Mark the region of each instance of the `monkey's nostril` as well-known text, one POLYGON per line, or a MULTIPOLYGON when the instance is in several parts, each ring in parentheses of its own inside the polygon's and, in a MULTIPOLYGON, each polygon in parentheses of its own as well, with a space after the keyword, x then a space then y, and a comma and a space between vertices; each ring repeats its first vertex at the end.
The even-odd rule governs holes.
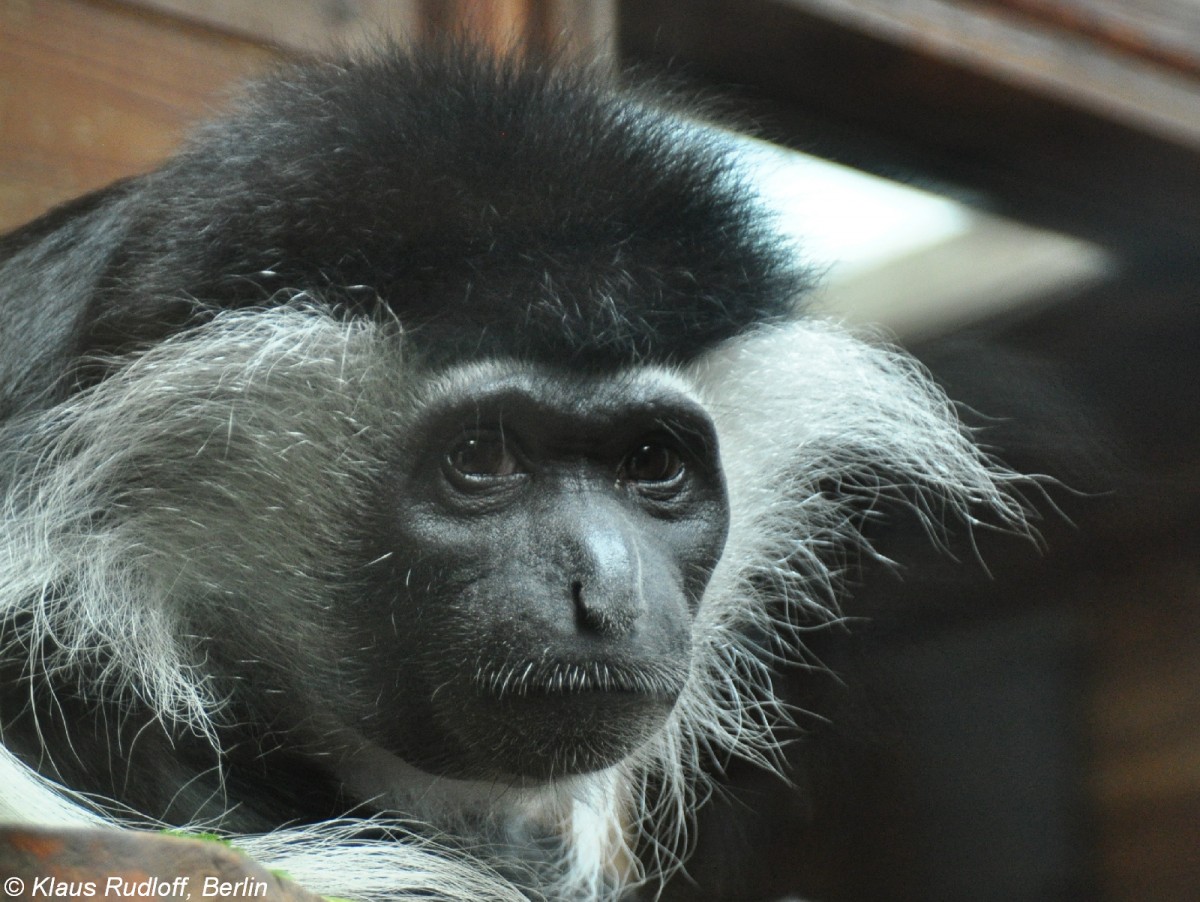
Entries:
POLYGON ((574 608, 575 620, 577 629, 590 633, 603 631, 604 626, 602 612, 590 603, 595 600, 591 592, 585 599, 584 586, 582 580, 575 580, 570 584, 572 602, 574 608))
POLYGON ((629 633, 638 619, 638 609, 618 595, 614 597, 602 586, 592 585, 585 594, 583 581, 576 580, 571 583, 571 592, 577 630, 584 633, 612 637, 625 636, 629 633))
POLYGON ((592 610, 584 596, 584 586, 582 581, 576 580, 571 583, 571 595, 574 611, 576 628, 585 632, 596 632, 602 628, 602 624, 598 617, 597 612, 592 610))

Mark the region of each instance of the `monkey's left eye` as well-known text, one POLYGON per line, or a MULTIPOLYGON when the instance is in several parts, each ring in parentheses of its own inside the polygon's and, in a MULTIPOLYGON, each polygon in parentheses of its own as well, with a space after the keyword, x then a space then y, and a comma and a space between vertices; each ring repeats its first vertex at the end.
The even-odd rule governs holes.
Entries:
POLYGON ((620 467, 620 477, 622 481, 659 484, 676 482, 684 475, 685 465, 680 453, 662 443, 646 442, 626 456, 620 467))
POLYGON ((456 474, 473 479, 495 478, 511 476, 523 471, 519 461, 500 435, 478 434, 462 438, 447 454, 446 463, 456 474))

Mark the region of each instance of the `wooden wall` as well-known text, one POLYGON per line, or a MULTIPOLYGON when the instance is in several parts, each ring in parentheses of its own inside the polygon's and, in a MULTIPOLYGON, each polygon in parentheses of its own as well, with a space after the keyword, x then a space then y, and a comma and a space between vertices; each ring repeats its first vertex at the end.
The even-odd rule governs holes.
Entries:
POLYGON ((1090 782, 1097 809, 1097 856, 1108 900, 1190 900, 1200 894, 1200 559, 1196 546, 1196 521, 1190 530, 1131 567, 1111 570, 1091 581, 1091 591, 1077 600, 1093 619, 1095 672, 1090 705, 1094 765, 1090 782))
POLYGON ((74 2, 70 0, 6 0, 0 4, 0 229, 6 229, 32 218, 50 206, 123 177, 149 169, 176 148, 187 126, 215 109, 231 83, 269 65, 275 55, 261 44, 114 3, 74 2))

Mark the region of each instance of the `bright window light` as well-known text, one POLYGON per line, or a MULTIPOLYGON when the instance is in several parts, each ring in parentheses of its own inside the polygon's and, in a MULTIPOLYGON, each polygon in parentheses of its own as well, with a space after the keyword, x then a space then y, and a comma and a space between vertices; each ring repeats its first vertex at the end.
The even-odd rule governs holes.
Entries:
POLYGON ((821 277, 818 289, 806 296, 806 308, 849 322, 880 325, 897 335, 910 337, 940 333, 1037 302, 1046 303, 1109 277, 1115 264, 1103 250, 1077 238, 1042 230, 966 207, 950 199, 873 176, 765 142, 729 134, 749 165, 749 174, 782 232, 794 242, 798 257, 821 277))
POLYGON ((796 242, 800 255, 811 265, 826 272, 826 281, 832 281, 963 234, 972 227, 972 215, 965 207, 951 200, 765 142, 738 136, 737 140, 751 164, 752 176, 769 208, 777 212, 781 229, 796 242))

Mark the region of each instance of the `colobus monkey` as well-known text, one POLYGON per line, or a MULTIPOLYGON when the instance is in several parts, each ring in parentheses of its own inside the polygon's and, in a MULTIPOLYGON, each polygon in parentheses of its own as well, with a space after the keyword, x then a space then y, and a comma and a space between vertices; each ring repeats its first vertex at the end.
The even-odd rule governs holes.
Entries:
POLYGON ((55 210, 0 242, 0 470, 4 500, 0 553, 0 816, 48 824, 136 823, 227 830, 251 854, 321 892, 356 898, 607 899, 677 863, 706 755, 770 759, 785 714, 772 698, 768 666, 812 624, 836 617, 830 596, 839 554, 882 498, 904 499, 932 519, 981 505, 1018 519, 1010 475, 977 451, 943 398, 906 357, 793 313, 806 278, 738 169, 737 156, 696 105, 650 86, 619 85, 594 73, 450 50, 293 67, 252 89, 236 111, 199 131, 165 166, 55 210))

